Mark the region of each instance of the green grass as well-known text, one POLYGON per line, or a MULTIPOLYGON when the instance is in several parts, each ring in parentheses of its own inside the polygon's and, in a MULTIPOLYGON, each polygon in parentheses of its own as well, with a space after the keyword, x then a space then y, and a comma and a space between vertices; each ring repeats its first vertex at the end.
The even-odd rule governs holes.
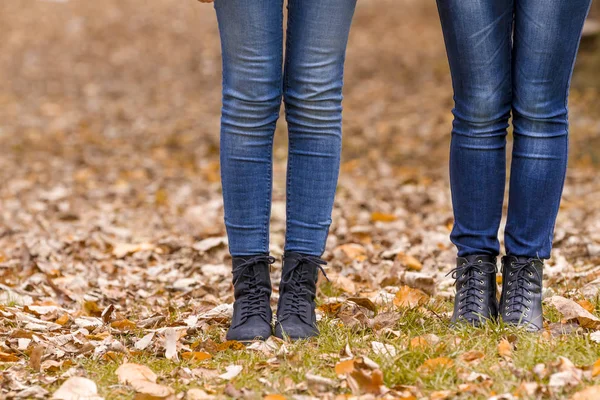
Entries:
MULTIPOLYGON (((429 305, 429 312, 414 310, 397 310, 402 316, 392 330, 401 331, 401 336, 386 335, 366 329, 352 330, 330 320, 324 320, 319 323, 321 335, 315 339, 286 344, 287 353, 279 355, 266 355, 252 350, 228 350, 214 353, 212 358, 202 362, 170 361, 157 354, 145 353, 129 357, 129 361, 146 365, 159 376, 159 382, 171 386, 179 393, 197 386, 222 397, 226 382, 214 378, 206 382, 193 378, 188 382, 178 378, 178 370, 198 368, 215 369, 220 375, 229 364, 243 365, 245 369, 232 382, 235 387, 250 390, 259 398, 271 392, 289 395, 299 392, 288 388, 304 381, 306 372, 340 381, 333 370, 347 343, 355 356, 367 356, 379 364, 384 374, 385 384, 391 388, 398 385, 416 385, 425 396, 436 390, 458 390, 458 385, 465 382, 464 377, 472 371, 489 375, 493 382, 484 395, 464 394, 463 398, 485 398, 494 393, 514 392, 521 382, 537 381, 542 384, 548 384, 548 377, 540 380, 531 372, 537 363, 551 365, 560 356, 568 357, 577 366, 591 366, 600 356, 600 344, 589 341, 589 335, 583 331, 557 336, 527 333, 520 330, 491 323, 480 328, 449 328, 447 319, 435 316, 452 306, 444 301, 429 305), (426 360, 438 357, 451 358, 455 364, 449 368, 439 368, 428 374, 417 370, 426 360), (409 339, 426 334, 435 334, 441 339, 437 345, 414 350, 409 339), (396 347, 397 355, 393 358, 373 354, 371 341, 379 341, 396 347), (498 342, 506 337, 514 346, 512 362, 508 363, 497 355, 498 342), (468 363, 461 359, 461 355, 470 350, 482 351, 486 356, 476 362, 468 363), (271 382, 272 388, 265 385, 266 381, 271 382)), ((118 383, 115 372, 122 361, 121 357, 114 361, 93 360, 87 359, 78 362, 87 371, 88 377, 97 383, 101 393, 107 400, 134 398, 134 392, 118 383)), ((548 398, 566 398, 585 385, 600 384, 600 379, 585 380, 580 387, 569 387, 556 391, 548 398)), ((186 337, 185 342, 189 344, 196 340, 218 339, 220 330, 216 329, 206 336, 186 337)), ((546 309, 546 316, 552 323, 560 320, 556 310, 546 309)), ((332 389, 336 392, 350 393, 348 389, 332 389)), ((132 342, 124 334, 120 339, 124 342, 132 342)), ((312 394, 309 387, 303 394, 312 394)))

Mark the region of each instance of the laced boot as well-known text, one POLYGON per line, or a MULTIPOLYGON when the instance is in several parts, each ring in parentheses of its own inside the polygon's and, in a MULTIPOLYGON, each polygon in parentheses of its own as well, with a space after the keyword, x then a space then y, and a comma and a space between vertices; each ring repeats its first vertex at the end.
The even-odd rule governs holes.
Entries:
POLYGON ((266 340, 272 333, 272 311, 270 307, 270 296, 272 291, 270 277, 270 265, 275 262, 275 258, 267 255, 256 255, 258 256, 238 257, 233 257, 233 279, 235 302, 234 301, 232 322, 226 336, 226 340, 235 340, 239 341, 266 340))
POLYGON ((496 257, 487 255, 472 255, 457 258, 457 267, 449 273, 456 281, 456 292, 453 315, 451 321, 453 325, 464 323, 475 326, 479 326, 487 320, 492 319, 496 319, 498 314, 498 305, 496 295, 496 276, 497 270, 496 261, 496 257))
POLYGON ((287 337, 293 340, 312 337, 319 334, 316 324, 315 303, 317 278, 320 269, 326 277, 323 267, 327 263, 319 257, 292 252, 285 252, 282 275, 279 291, 279 299, 277 311, 277 321, 275 327, 275 336, 281 338, 287 337))
POLYGON ((527 257, 505 256, 502 261, 503 286, 500 303, 500 313, 502 320, 506 323, 511 325, 522 326, 527 330, 533 332, 541 330, 543 326, 542 301, 543 261, 539 259, 527 257))

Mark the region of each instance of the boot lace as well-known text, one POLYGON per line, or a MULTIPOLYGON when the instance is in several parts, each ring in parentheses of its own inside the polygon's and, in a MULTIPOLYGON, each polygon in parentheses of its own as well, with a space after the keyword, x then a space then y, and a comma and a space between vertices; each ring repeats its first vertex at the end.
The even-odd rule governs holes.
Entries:
POLYGON ((265 263, 269 266, 277 261, 274 257, 266 255, 259 255, 251 258, 239 265, 233 270, 233 275, 237 277, 234 282, 234 286, 242 279, 247 286, 247 294, 240 299, 242 303, 240 309, 240 324, 245 323, 251 316, 260 316, 265 322, 270 323, 264 299, 267 292, 265 288, 261 286, 259 277, 260 273, 253 268, 256 264, 265 263))
POLYGON ((476 318, 481 315, 483 309, 482 305, 485 301, 486 293, 478 285, 482 285, 486 282, 482 279, 485 274, 496 273, 498 269, 494 263, 478 260, 471 262, 465 262, 450 271, 446 276, 450 275, 456 280, 457 286, 461 288, 457 291, 457 301, 459 302, 458 313, 458 318, 468 320, 469 314, 476 318))
POLYGON ((321 271, 327 280, 329 280, 323 267, 327 262, 316 256, 303 255, 295 259, 295 263, 292 267, 282 278, 281 283, 289 286, 287 290, 288 296, 286 303, 286 307, 281 314, 279 321, 283 321, 293 315, 302 316, 306 314, 306 309, 312 305, 306 300, 307 294, 312 298, 317 294, 309 288, 311 278, 308 274, 306 269, 300 269, 299 267, 306 264, 314 266, 321 271))
POLYGON ((514 314, 513 318, 504 319, 510 322, 521 322, 520 319, 529 317, 530 306, 533 302, 530 297, 532 293, 528 288, 533 286, 531 278, 537 277, 537 282, 541 281, 542 277, 541 278, 538 271, 534 265, 535 258, 521 261, 511 261, 511 268, 508 278, 505 305, 505 316, 509 317, 514 314))

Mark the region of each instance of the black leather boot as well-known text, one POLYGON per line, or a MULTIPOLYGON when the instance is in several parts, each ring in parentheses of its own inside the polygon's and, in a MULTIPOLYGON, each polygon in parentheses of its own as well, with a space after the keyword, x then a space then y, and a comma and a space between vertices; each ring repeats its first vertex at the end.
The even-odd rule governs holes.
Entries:
POLYGON ((451 320, 452 324, 466 324, 478 326, 490 319, 496 319, 498 314, 498 307, 496 295, 496 276, 497 272, 496 257, 487 255, 472 255, 457 258, 457 267, 450 272, 456 281, 456 292, 453 315, 451 320))
POLYGON ((502 265, 503 285, 500 303, 500 314, 503 321, 508 324, 520 326, 531 332, 540 331, 543 327, 542 300, 543 260, 528 257, 506 256, 502 260, 502 265))
POLYGON ((325 274, 322 266, 327 263, 319 257, 292 252, 285 252, 281 282, 279 288, 279 299, 277 311, 277 321, 275 327, 275 336, 281 338, 287 337, 293 340, 311 337, 319 334, 316 324, 315 303, 317 278, 319 269, 325 274))
POLYGON ((270 305, 270 296, 272 292, 270 277, 270 265, 275 262, 275 258, 267 255, 256 255, 258 256, 238 257, 233 257, 233 280, 235 301, 233 307, 233 315, 231 324, 225 339, 239 341, 266 340, 272 333, 272 311, 270 305))

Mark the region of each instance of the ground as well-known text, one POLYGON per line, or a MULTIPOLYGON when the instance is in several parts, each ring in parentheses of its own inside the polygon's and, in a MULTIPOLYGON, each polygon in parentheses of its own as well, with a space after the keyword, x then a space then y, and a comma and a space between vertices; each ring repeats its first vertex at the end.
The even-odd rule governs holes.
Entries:
MULTIPOLYGON (((75 390, 109 399, 242 397, 251 398, 331 398, 349 396, 404 398, 568 398, 581 391, 574 399, 598 398, 600 379, 600 333, 598 290, 600 286, 600 93, 598 44, 587 38, 582 47, 570 101, 572 130, 570 168, 556 231, 555 250, 546 270, 546 317, 544 334, 529 334, 494 324, 475 330, 454 330, 448 327, 453 292, 450 271, 456 254, 448 238, 452 220, 447 167, 452 98, 448 69, 434 3, 420 0, 360 0, 348 50, 345 98, 343 166, 327 252, 329 282, 323 281, 319 295, 320 338, 295 344, 274 340, 245 347, 224 340, 232 299, 229 259, 225 243, 218 166, 220 79, 219 44, 213 7, 190 0, 105 0, 99 3, 70 0, 25 0, 0 3, 0 212, 0 398, 75 398, 75 390)), ((276 134, 274 201, 271 232, 272 254, 280 258, 284 239, 286 130, 282 120, 276 134)), ((274 265, 272 278, 277 288, 281 262, 274 265)))

